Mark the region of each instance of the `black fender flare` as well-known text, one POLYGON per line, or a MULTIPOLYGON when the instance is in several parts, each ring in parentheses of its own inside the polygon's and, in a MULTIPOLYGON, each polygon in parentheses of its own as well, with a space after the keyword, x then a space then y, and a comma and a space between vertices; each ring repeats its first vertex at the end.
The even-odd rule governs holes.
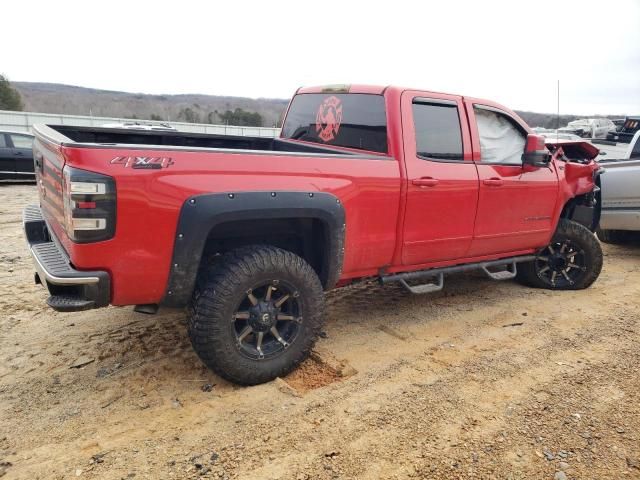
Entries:
POLYGON ((324 289, 330 289, 335 285, 341 274, 344 254, 345 214, 342 204, 335 195, 323 192, 278 191, 254 191, 250 192, 202 194, 189 197, 184 203, 180 211, 166 291, 161 304, 170 307, 185 307, 190 300, 194 289, 201 260, 208 236, 216 226, 230 221, 260 219, 284 219, 307 218, 320 220, 327 230, 327 250, 324 267, 326 274, 323 283, 324 289))

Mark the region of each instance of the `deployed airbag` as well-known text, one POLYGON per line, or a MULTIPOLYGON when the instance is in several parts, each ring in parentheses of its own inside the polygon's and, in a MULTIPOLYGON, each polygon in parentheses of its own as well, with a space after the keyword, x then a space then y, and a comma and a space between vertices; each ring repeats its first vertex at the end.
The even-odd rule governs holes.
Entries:
POLYGON ((474 108, 480 138, 481 154, 481 162, 486 163, 515 164, 521 164, 525 146, 526 139, 522 132, 509 120, 505 117, 495 112, 479 108, 474 108))

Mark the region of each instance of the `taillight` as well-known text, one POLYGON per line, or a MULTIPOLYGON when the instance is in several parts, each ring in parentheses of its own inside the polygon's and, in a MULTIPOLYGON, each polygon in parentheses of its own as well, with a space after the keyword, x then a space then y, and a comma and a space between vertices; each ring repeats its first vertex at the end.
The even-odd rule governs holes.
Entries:
POLYGON ((67 234, 72 241, 79 243, 84 243, 107 240, 113 237, 115 233, 116 211, 116 192, 114 179, 106 175, 78 169, 66 165, 63 169, 64 182, 63 191, 64 217, 64 224, 67 234))

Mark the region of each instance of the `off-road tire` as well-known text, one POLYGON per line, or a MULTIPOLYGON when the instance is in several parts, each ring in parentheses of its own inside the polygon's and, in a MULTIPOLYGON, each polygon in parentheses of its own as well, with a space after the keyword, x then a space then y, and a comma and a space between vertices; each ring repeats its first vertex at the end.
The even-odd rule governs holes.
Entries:
POLYGON ((321 330, 325 314, 324 292, 320 280, 313 269, 305 260, 291 252, 267 245, 254 245, 236 249, 225 254, 213 265, 200 272, 189 310, 188 331, 193 348, 202 361, 212 370, 222 377, 237 384, 248 385, 260 384, 285 375, 307 358, 321 330), (296 337, 287 348, 273 358, 253 359, 243 355, 233 321, 238 306, 249 291, 261 282, 286 282, 296 289, 296 300, 301 306, 301 317, 296 337))
POLYGON ((620 230, 608 230, 598 229, 597 234, 598 238, 603 242, 611 244, 623 244, 629 241, 630 236, 628 231, 620 230))
MULTIPOLYGON (((567 282, 563 279, 557 284, 553 285, 541 274, 540 261, 536 260, 518 264, 516 280, 525 285, 536 288, 543 288, 555 290, 575 290, 589 288, 600 275, 603 263, 603 255, 600 243, 596 237, 589 229, 578 223, 565 219, 561 219, 550 244, 555 245, 568 241, 575 245, 584 252, 582 256, 583 264, 572 283, 567 282)), ((544 258, 544 250, 538 254, 538 258, 544 258)))

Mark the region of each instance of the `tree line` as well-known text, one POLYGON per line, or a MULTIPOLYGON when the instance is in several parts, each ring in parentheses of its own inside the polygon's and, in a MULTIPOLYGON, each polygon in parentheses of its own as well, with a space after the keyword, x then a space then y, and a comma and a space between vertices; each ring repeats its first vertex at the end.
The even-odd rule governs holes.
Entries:
MULTIPOLYGON (((260 127, 264 125, 264 118, 260 113, 245 110, 241 108, 236 108, 233 110, 228 109, 222 112, 215 110, 211 112, 201 112, 198 105, 193 104, 193 107, 185 107, 180 110, 176 118, 171 120, 193 123, 221 124, 239 126, 253 126, 260 127)), ((24 105, 20 93, 14 88, 6 77, 0 74, 0 110, 23 111, 24 105)), ((170 120, 156 113, 152 113, 149 119, 155 121, 167 121, 170 120)), ((125 118, 139 119, 137 115, 133 114, 125 118)))
MULTIPOLYGON (((243 126, 254 126, 259 127, 264 126, 264 119, 260 113, 247 111, 241 108, 237 108, 234 110, 227 110, 221 113, 216 110, 215 111, 204 114, 190 107, 185 107, 180 110, 174 121, 203 124, 243 126)), ((151 113, 149 120, 156 121, 169 121, 171 120, 155 113, 151 113)), ((135 119, 139 119, 138 115, 133 115, 125 116, 125 118, 135 119)))
MULTIPOLYGON (((203 114, 196 110, 188 107, 181 109, 176 120, 191 123, 221 124, 239 126, 253 126, 260 127, 264 125, 264 120, 261 114, 256 112, 247 111, 241 108, 236 108, 233 110, 227 110, 221 113, 217 110, 203 114)), ((160 119, 159 115, 151 114, 151 120, 160 119)))

